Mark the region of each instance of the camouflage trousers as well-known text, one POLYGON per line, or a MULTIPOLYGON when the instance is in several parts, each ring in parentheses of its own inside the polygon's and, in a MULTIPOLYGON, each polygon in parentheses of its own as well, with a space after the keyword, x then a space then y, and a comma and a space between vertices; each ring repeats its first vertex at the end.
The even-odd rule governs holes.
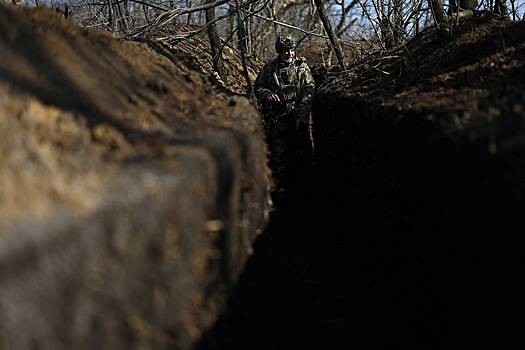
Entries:
POLYGON ((266 138, 269 150, 269 166, 272 171, 275 186, 277 191, 291 189, 292 185, 297 185, 307 178, 311 172, 312 164, 312 146, 309 129, 307 128, 297 130, 295 127, 295 118, 288 116, 291 118, 284 118, 277 122, 272 122, 265 123, 266 138))

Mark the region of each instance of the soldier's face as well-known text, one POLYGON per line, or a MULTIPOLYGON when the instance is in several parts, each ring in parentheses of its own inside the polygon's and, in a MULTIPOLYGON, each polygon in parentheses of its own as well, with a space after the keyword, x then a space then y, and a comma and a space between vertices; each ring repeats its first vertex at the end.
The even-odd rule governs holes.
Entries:
POLYGON ((294 57, 295 57, 295 49, 291 48, 289 49, 285 49, 280 52, 280 58, 283 62, 290 63, 292 62, 294 57))

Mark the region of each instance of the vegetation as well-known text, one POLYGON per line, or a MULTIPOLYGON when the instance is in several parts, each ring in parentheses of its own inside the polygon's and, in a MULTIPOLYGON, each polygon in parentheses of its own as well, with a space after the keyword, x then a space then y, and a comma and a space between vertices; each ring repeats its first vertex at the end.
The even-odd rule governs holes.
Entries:
POLYGON ((273 42, 278 33, 293 33, 299 40, 299 45, 312 41, 322 50, 334 53, 340 66, 344 66, 343 53, 347 47, 359 55, 366 55, 371 49, 385 51, 403 44, 426 27, 436 24, 446 31, 450 23, 449 19, 457 18, 461 10, 470 8, 479 11, 490 11, 517 21, 524 19, 524 0, 482 0, 478 3, 473 0, 271 0, 68 0, 25 0, 26 4, 35 5, 47 4, 85 28, 96 28, 114 32, 118 37, 131 38, 147 37, 160 41, 173 43, 206 31, 211 44, 214 67, 218 74, 222 76, 222 51, 226 45, 239 48, 245 57, 257 57, 265 60, 273 55, 273 42), (162 29, 174 27, 176 31, 167 31, 162 29))

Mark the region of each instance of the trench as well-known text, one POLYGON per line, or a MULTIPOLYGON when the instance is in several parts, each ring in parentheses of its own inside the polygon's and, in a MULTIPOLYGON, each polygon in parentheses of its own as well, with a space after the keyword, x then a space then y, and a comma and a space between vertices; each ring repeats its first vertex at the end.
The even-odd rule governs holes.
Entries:
POLYGON ((225 310, 213 328, 205 334, 196 349, 286 349, 346 347, 367 348, 470 348, 475 344, 510 341, 512 334, 518 334, 520 275, 523 270, 523 223, 518 214, 523 201, 521 166, 519 154, 492 155, 483 144, 448 135, 441 126, 417 114, 400 116, 356 100, 318 95, 314 106, 315 170, 312 178, 296 192, 288 204, 275 208, 265 233, 255 242, 254 255, 250 258, 225 310), (506 329, 504 334, 495 330, 498 325, 506 329))

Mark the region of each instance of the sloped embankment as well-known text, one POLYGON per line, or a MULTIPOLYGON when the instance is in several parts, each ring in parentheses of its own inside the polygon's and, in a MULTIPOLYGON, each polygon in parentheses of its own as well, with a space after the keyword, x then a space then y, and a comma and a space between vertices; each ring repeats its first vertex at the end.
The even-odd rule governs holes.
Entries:
POLYGON ((525 163, 525 113, 523 81, 525 74, 525 23, 509 23, 500 19, 477 17, 460 23, 450 37, 441 35, 433 29, 425 30, 405 46, 383 58, 361 62, 347 71, 331 75, 320 88, 315 107, 316 163, 322 195, 329 207, 324 210, 325 222, 338 229, 328 237, 332 250, 326 266, 336 266, 350 283, 348 307, 358 325, 350 337, 355 344, 412 345, 434 348, 471 346, 474 341, 484 342, 491 337, 499 341, 510 339, 517 330, 519 292, 517 288, 523 268, 523 219, 525 163), (506 328, 504 337, 495 330, 499 326, 506 328))
POLYGON ((252 241, 265 224, 268 210, 268 175, 264 142, 257 112, 246 99, 209 79, 187 47, 167 49, 157 44, 119 41, 107 33, 84 31, 43 9, 12 9, 0 5, 0 205, 0 348, 74 349, 189 348, 216 317, 229 284, 234 281, 251 251, 252 241))

